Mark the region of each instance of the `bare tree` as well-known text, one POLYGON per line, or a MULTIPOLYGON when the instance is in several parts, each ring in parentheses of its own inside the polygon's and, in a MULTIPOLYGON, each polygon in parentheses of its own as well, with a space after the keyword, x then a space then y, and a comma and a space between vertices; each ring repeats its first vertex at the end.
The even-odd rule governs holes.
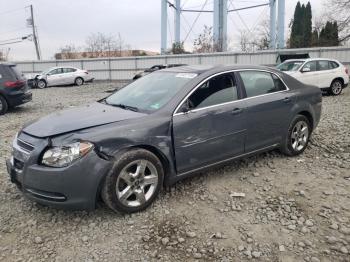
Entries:
POLYGON ((203 31, 194 41, 194 53, 205 53, 214 52, 215 50, 213 43, 213 40, 212 27, 210 27, 206 25, 204 25, 204 27, 203 31))
POLYGON ((96 33, 93 33, 88 36, 86 40, 86 44, 87 46, 86 50, 87 52, 87 56, 92 57, 99 57, 118 56, 122 56, 124 50, 129 48, 129 47, 122 38, 120 33, 118 33, 117 37, 111 35, 107 35, 100 32, 96 33))
POLYGON ((77 48, 74 44, 70 44, 60 48, 59 52, 55 54, 55 59, 74 59, 79 58, 79 48, 77 48))
POLYGON ((254 30, 250 31, 251 30, 244 30, 240 32, 240 48, 242 52, 253 52, 257 50, 265 50, 269 48, 270 41, 269 24, 268 19, 264 19, 256 26, 254 30))
POLYGON ((350 20, 350 0, 327 0, 325 2, 328 10, 327 15, 330 20, 337 21, 340 35, 339 40, 340 42, 344 42, 350 39, 350 26, 349 28, 350 20))

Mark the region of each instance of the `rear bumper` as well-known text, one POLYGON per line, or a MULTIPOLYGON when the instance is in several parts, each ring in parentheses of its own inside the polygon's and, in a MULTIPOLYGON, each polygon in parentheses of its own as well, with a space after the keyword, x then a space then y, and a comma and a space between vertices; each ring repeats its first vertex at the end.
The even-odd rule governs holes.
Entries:
POLYGON ((32 101, 32 93, 30 92, 26 92, 24 93, 11 93, 6 95, 6 98, 8 102, 10 107, 14 107, 28 102, 32 101))

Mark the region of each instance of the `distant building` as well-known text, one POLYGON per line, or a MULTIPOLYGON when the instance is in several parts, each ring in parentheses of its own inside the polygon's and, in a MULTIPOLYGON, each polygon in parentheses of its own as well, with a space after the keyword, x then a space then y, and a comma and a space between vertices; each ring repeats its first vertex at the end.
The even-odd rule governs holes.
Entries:
POLYGON ((92 52, 88 51, 82 52, 68 52, 70 51, 57 53, 55 55, 55 59, 59 60, 62 59, 74 59, 93 58, 114 57, 120 57, 141 56, 152 56, 159 55, 159 53, 151 51, 143 50, 115 50, 111 51, 98 51, 92 52))

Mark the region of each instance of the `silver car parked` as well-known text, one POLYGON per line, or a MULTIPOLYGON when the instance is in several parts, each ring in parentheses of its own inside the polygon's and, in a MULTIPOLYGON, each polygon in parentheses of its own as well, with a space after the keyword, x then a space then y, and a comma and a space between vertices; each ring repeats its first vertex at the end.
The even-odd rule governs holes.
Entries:
POLYGON ((66 85, 74 84, 79 86, 85 83, 83 82, 88 82, 94 80, 91 76, 88 71, 72 67, 54 67, 47 70, 36 76, 34 80, 36 87, 41 89, 45 88, 49 86, 66 85))

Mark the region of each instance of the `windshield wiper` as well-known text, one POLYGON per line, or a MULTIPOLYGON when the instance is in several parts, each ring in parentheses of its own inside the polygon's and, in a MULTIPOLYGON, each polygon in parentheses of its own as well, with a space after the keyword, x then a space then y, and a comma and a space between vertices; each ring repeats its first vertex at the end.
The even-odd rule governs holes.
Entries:
POLYGON ((130 106, 123 104, 112 104, 106 103, 109 105, 122 108, 123 109, 129 110, 137 112, 140 110, 136 107, 130 106))

